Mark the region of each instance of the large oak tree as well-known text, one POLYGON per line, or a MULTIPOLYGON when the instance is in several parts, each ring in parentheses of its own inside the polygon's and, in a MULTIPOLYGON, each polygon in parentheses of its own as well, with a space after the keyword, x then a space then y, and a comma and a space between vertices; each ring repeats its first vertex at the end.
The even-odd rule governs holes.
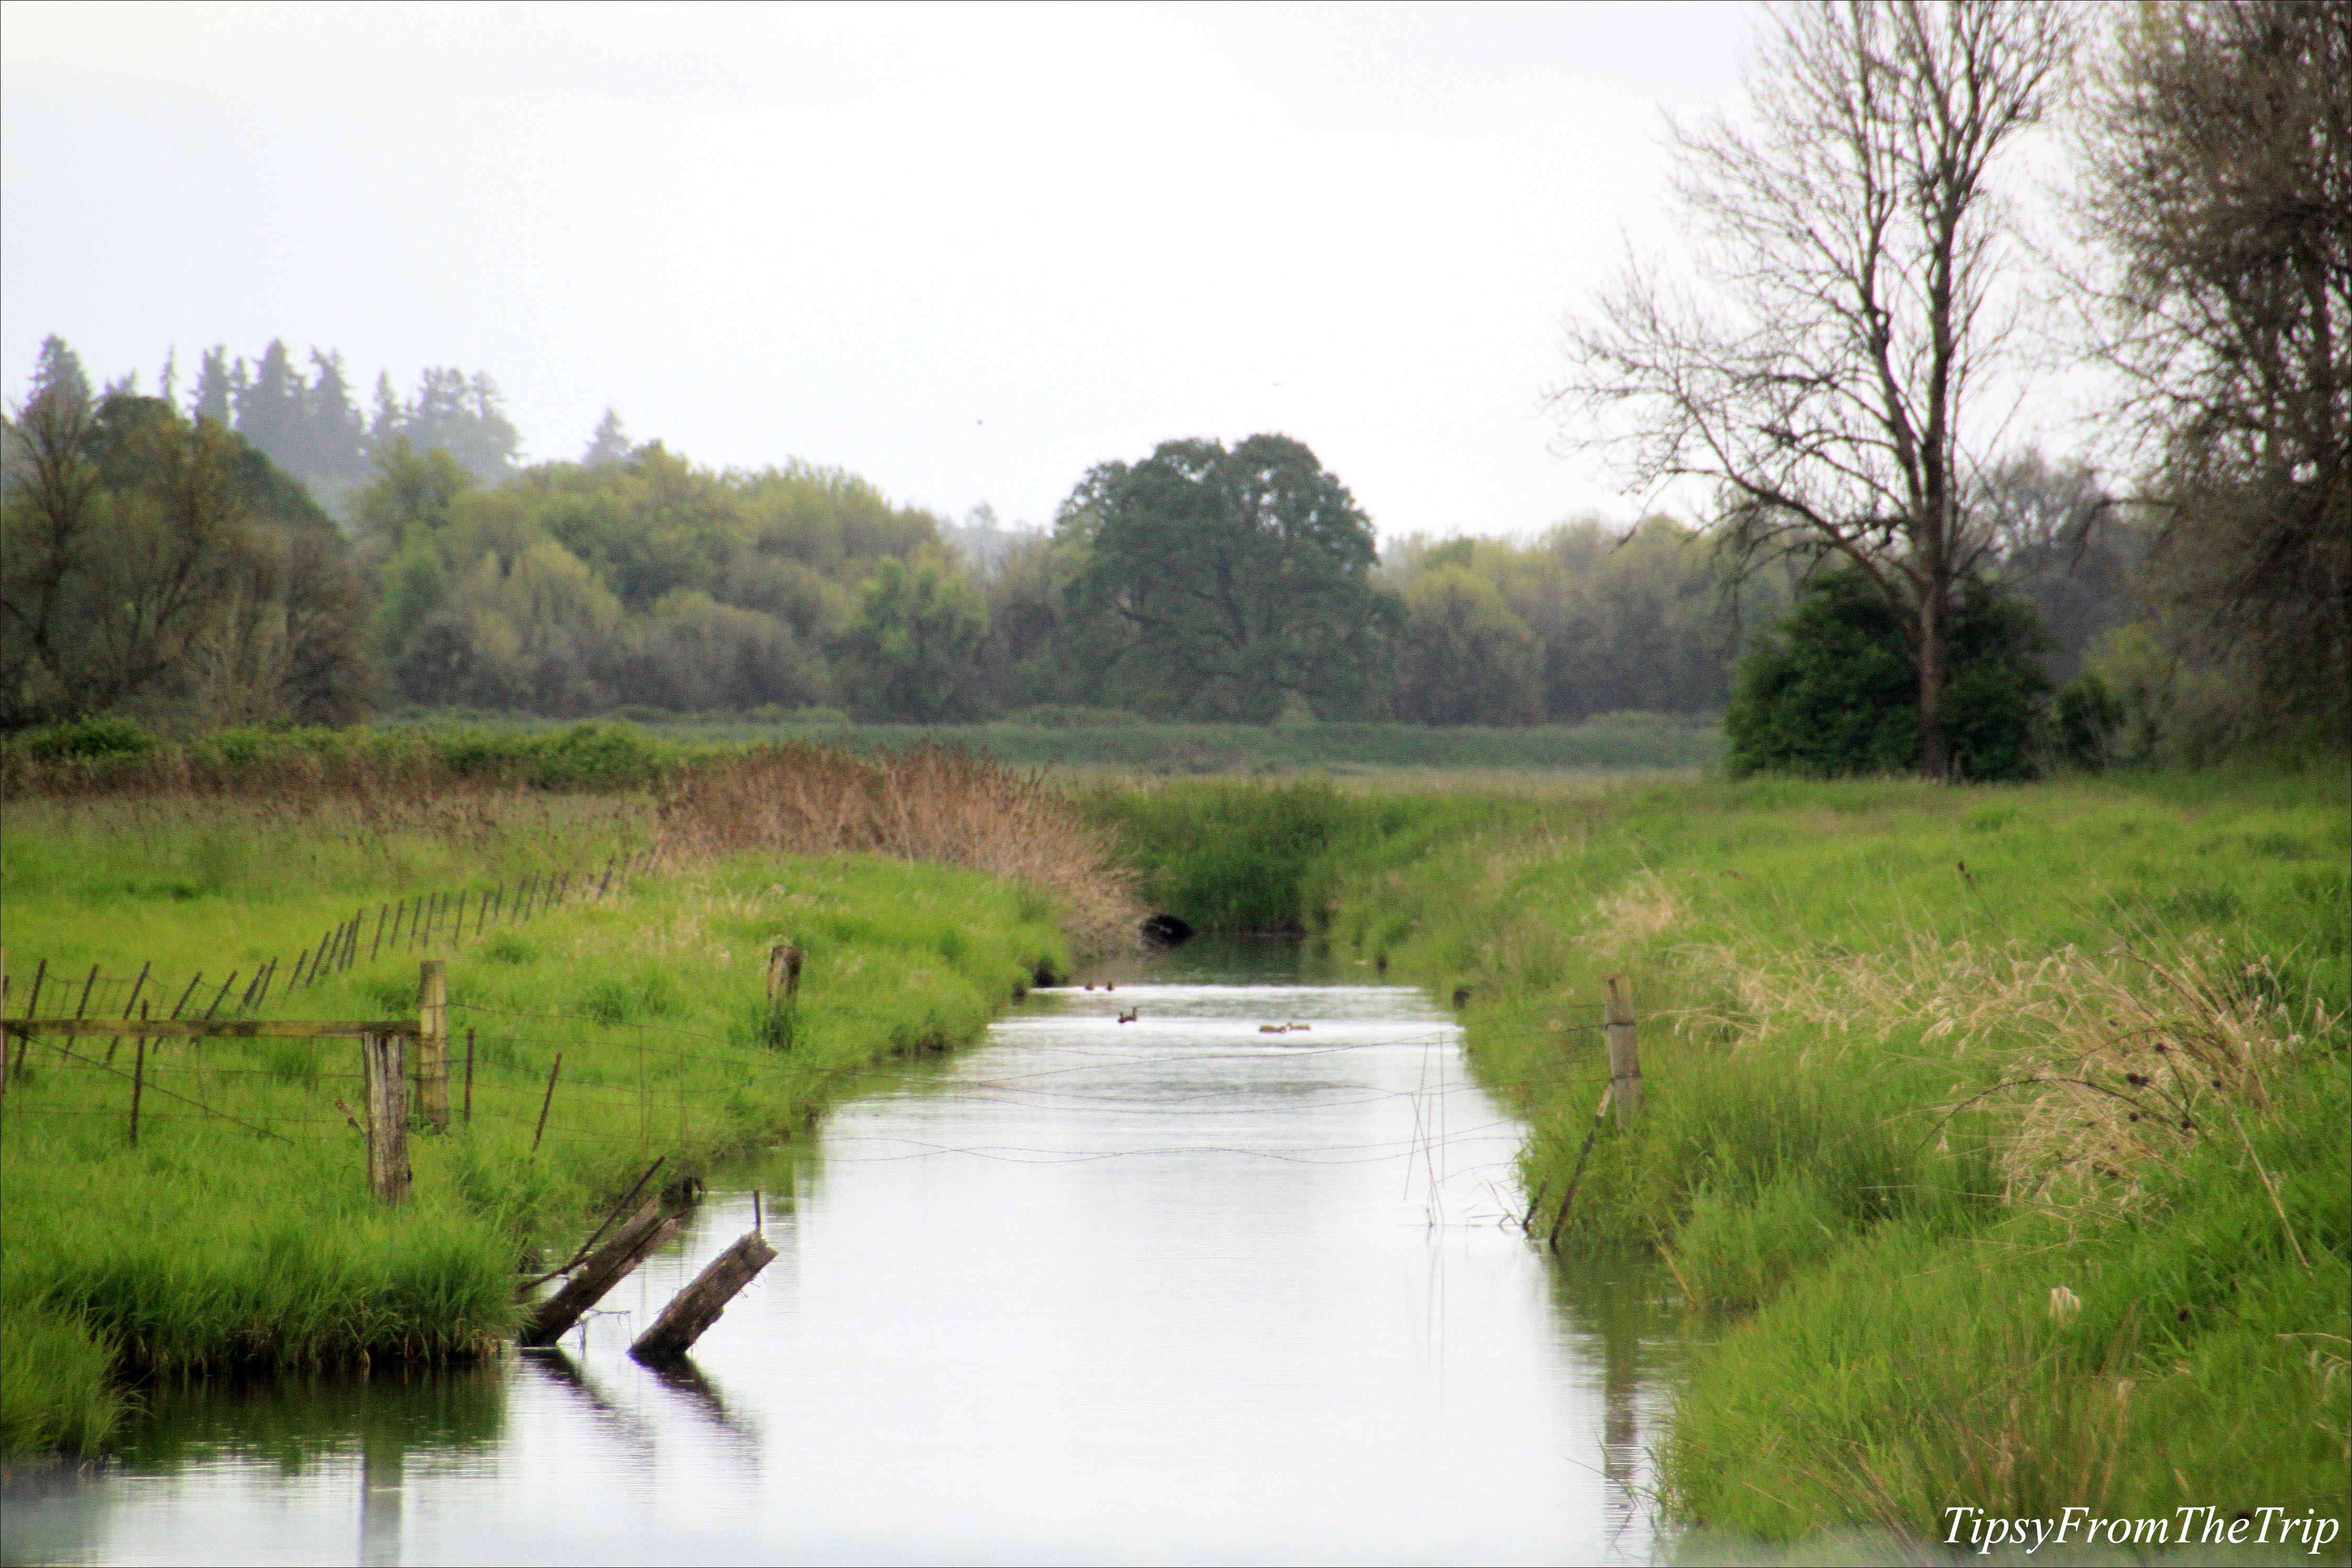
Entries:
POLYGON ((1370 580, 1378 548, 1372 526, 1342 483, 1300 442, 1277 435, 1258 435, 1229 449, 1212 440, 1167 441, 1141 463, 1108 462, 1091 469, 1063 507, 1058 528, 1063 540, 1085 551, 1086 563, 1066 590, 1072 619, 1092 642, 1079 655, 1102 673, 1103 695, 1139 709, 1211 721, 1265 722, 1281 715, 1295 697, 1326 719, 1383 716, 1401 611, 1370 580))

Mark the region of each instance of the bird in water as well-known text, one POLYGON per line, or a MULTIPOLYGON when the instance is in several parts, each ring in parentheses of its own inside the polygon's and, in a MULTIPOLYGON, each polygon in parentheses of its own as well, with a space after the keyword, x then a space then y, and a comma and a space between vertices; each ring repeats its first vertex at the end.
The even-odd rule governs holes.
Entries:
POLYGON ((1119 1024, 1126 1024, 1137 1021, 1139 1014, 1139 1007, 1126 1010, 1118 1014, 1117 1020, 1119 1024))

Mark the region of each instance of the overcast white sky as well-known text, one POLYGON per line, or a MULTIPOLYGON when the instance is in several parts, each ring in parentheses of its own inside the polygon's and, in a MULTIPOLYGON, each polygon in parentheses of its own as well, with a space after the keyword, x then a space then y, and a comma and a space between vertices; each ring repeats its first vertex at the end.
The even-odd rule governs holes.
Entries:
POLYGON ((1088 465, 1183 436, 1294 435, 1349 484, 1384 533, 1527 532, 1588 509, 1629 518, 1633 506, 1589 460, 1552 458, 1539 395, 1559 374, 1559 321, 1614 271, 1626 236, 1662 239, 1660 106, 1692 109, 1729 97, 1754 10, 1738 5, 1003 7, 9 4, 0 6, 0 381, 18 399, 45 334, 66 337, 96 378, 154 372, 174 344, 184 374, 205 344, 341 348, 357 382, 448 363, 496 375, 533 458, 575 457, 608 403, 631 430, 711 465, 756 466, 796 457, 863 473, 895 499, 959 514, 985 499, 1005 518, 1043 522, 1088 465))

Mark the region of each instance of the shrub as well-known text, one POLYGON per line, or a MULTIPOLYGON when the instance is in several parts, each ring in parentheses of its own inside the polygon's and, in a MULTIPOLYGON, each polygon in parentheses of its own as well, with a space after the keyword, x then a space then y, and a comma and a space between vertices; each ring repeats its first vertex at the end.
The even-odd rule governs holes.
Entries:
POLYGON ((36 734, 27 741, 25 750, 33 757, 43 760, 141 756, 153 750, 157 743, 153 736, 133 721, 125 718, 101 717, 61 725, 36 734))
MULTIPOLYGON (((1792 610, 1738 668, 1735 692, 1724 723, 1731 744, 1727 763, 1735 776, 1775 771, 1817 776, 1895 773, 1916 769, 1921 750, 1916 714, 1917 674, 1904 623, 1869 581, 1852 569, 1822 571, 1805 584, 1792 610)), ((2032 776, 2032 746, 2051 684, 2033 656, 2053 646, 2030 605, 2000 596, 1990 584, 1969 582, 1955 605, 1949 641, 1950 673, 1941 714, 1958 774, 1972 780, 2008 780, 2032 776)))

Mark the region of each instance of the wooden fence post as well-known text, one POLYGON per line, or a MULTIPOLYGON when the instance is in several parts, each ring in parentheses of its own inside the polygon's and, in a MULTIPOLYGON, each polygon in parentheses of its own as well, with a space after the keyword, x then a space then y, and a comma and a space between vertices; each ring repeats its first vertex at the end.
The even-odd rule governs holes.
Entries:
POLYGON ((795 1000, 803 961, 803 952, 795 944, 781 943, 772 947, 766 976, 767 996, 772 1008, 795 1000))
POLYGON ((389 1204, 404 1204, 410 1192, 411 1172, 407 1148, 408 1101, 404 1036, 370 1033, 361 1036, 366 1087, 369 1177, 377 1197, 389 1204))
POLYGON ((648 1201, 606 1245, 587 1258, 578 1273, 553 1296, 534 1306, 518 1342, 527 1347, 551 1346, 614 1286, 681 1226, 681 1217, 663 1215, 659 1197, 648 1201))
POLYGON ((719 1317, 727 1305, 777 1254, 759 1233, 747 1233, 709 1265, 664 1309, 651 1327, 633 1342, 629 1354, 641 1361, 656 1361, 683 1354, 719 1317))
POLYGON ((427 959, 421 965, 420 1033, 416 1068, 421 1115, 425 1125, 436 1132, 446 1131, 449 1119, 447 1007, 446 962, 427 959))
POLYGON ((1642 1110, 1643 1099, 1635 1015, 1627 977, 1620 973, 1605 977, 1604 1014, 1612 1089, 1619 1126, 1629 1125, 1642 1110))
POLYGON ((132 1095, 131 1100, 129 1126, 129 1144, 133 1149, 137 1148, 139 1121, 143 1087, 143 1072, 148 1037, 141 1035, 136 1041, 132 1095))

